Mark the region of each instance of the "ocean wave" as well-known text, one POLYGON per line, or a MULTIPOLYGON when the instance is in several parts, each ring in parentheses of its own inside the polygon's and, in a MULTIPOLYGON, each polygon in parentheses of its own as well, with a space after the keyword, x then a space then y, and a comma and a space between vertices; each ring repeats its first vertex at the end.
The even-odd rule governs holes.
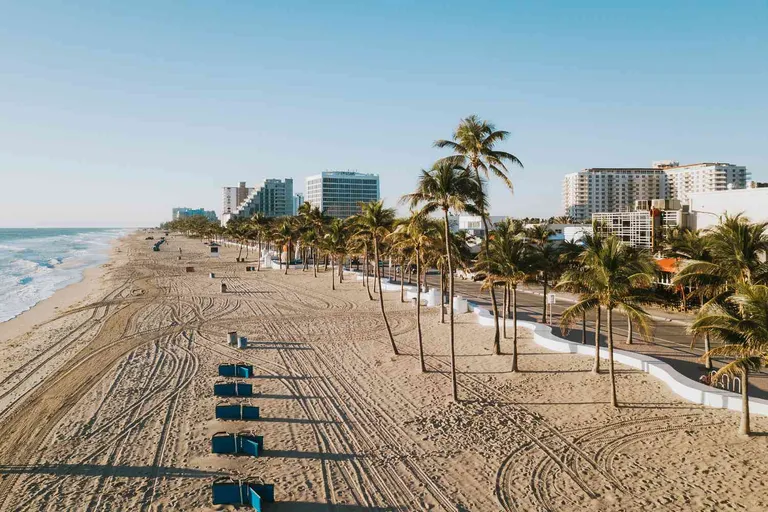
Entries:
POLYGON ((5 251, 20 252, 26 250, 26 248, 17 246, 4 244, 0 244, 0 251, 5 251))
POLYGON ((52 295, 55 291, 80 280, 85 269, 104 263, 108 258, 108 250, 112 241, 127 232, 127 230, 0 230, 0 322, 6 321, 29 309, 37 303, 52 295))

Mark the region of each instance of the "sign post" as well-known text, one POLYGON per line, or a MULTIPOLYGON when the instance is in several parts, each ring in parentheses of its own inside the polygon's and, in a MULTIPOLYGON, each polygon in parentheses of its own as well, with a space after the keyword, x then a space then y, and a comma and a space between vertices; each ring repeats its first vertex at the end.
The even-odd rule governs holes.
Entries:
POLYGON ((549 307, 549 323, 551 326, 552 322, 552 306, 556 304, 556 295, 553 293, 549 293, 547 297, 547 303, 549 307))

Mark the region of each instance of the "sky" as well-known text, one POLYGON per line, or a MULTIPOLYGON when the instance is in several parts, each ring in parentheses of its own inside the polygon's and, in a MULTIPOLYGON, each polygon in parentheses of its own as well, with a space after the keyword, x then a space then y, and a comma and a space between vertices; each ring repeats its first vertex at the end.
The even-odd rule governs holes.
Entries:
POLYGON ((216 2, 62 2, 0 1, 0 227, 85 226, 151 226, 170 219, 172 206, 221 208, 221 186, 273 178, 294 177, 296 191, 303 191, 304 177, 326 170, 349 169, 380 174, 382 197, 393 207, 400 195, 413 191, 419 171, 447 153, 432 146, 435 139, 449 138, 460 119, 474 113, 511 134, 501 148, 518 156, 525 168, 510 170, 514 194, 497 181, 489 183, 492 215, 548 216, 561 214, 562 175, 587 167, 648 166, 653 160, 672 159, 682 162, 724 161, 747 166, 755 180, 768 180, 768 1, 654 1, 634 2, 508 1, 264 2, 259 0, 216 2))

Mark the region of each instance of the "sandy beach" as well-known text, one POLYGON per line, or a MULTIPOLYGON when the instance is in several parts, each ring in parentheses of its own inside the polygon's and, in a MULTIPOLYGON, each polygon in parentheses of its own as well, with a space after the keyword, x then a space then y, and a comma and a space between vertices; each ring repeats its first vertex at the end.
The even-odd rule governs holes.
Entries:
MULTIPOLYGON (((458 315, 456 329, 461 404, 450 402, 448 328, 435 309, 423 309, 422 317, 428 373, 418 372, 415 309, 394 293, 384 293, 385 304, 401 355, 393 357, 378 305, 352 275, 332 292, 330 271, 316 277, 302 270, 246 272, 244 263, 234 263, 237 249, 223 247, 220 259, 210 258, 202 241, 173 237, 156 253, 143 233, 127 236, 114 248, 110 262, 0 328, 0 510, 231 510, 211 503, 211 481, 222 476, 274 484, 276 501, 265 508, 273 511, 435 510, 461 511, 660 510, 763 510, 768 508, 768 485, 762 475, 768 461, 766 436, 738 437, 739 414, 685 403, 653 377, 618 365, 619 411, 608 405, 608 375, 592 375, 590 358, 545 351, 521 330, 519 373, 509 373, 510 355, 492 356, 492 330, 477 325, 474 314, 458 315), (223 399, 212 396, 219 363, 252 364, 254 396, 230 401, 260 406, 261 420, 247 422, 215 420, 214 409, 223 399), (264 436, 265 451, 259 458, 211 454, 211 436, 218 432, 249 432, 264 436), (226 333, 233 330, 250 340, 242 351, 226 345, 226 333)), ((768 419, 754 416, 753 429, 768 432, 768 419)), ((503 340, 502 352, 510 352, 511 340, 503 340)))

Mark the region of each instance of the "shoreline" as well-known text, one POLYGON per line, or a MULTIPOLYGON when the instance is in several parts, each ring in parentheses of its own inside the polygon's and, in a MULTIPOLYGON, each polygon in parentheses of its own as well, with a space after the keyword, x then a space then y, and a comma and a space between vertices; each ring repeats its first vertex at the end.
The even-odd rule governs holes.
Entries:
POLYGON ((29 308, 9 319, 0 323, 0 342, 5 342, 29 332, 41 324, 52 320, 60 313, 89 298, 91 294, 99 290, 103 285, 103 278, 111 266, 115 264, 119 254, 118 250, 125 244, 126 237, 131 236, 133 232, 114 238, 110 243, 110 247, 106 252, 107 260, 94 266, 87 267, 83 271, 79 280, 56 290, 53 294, 37 302, 29 308))

